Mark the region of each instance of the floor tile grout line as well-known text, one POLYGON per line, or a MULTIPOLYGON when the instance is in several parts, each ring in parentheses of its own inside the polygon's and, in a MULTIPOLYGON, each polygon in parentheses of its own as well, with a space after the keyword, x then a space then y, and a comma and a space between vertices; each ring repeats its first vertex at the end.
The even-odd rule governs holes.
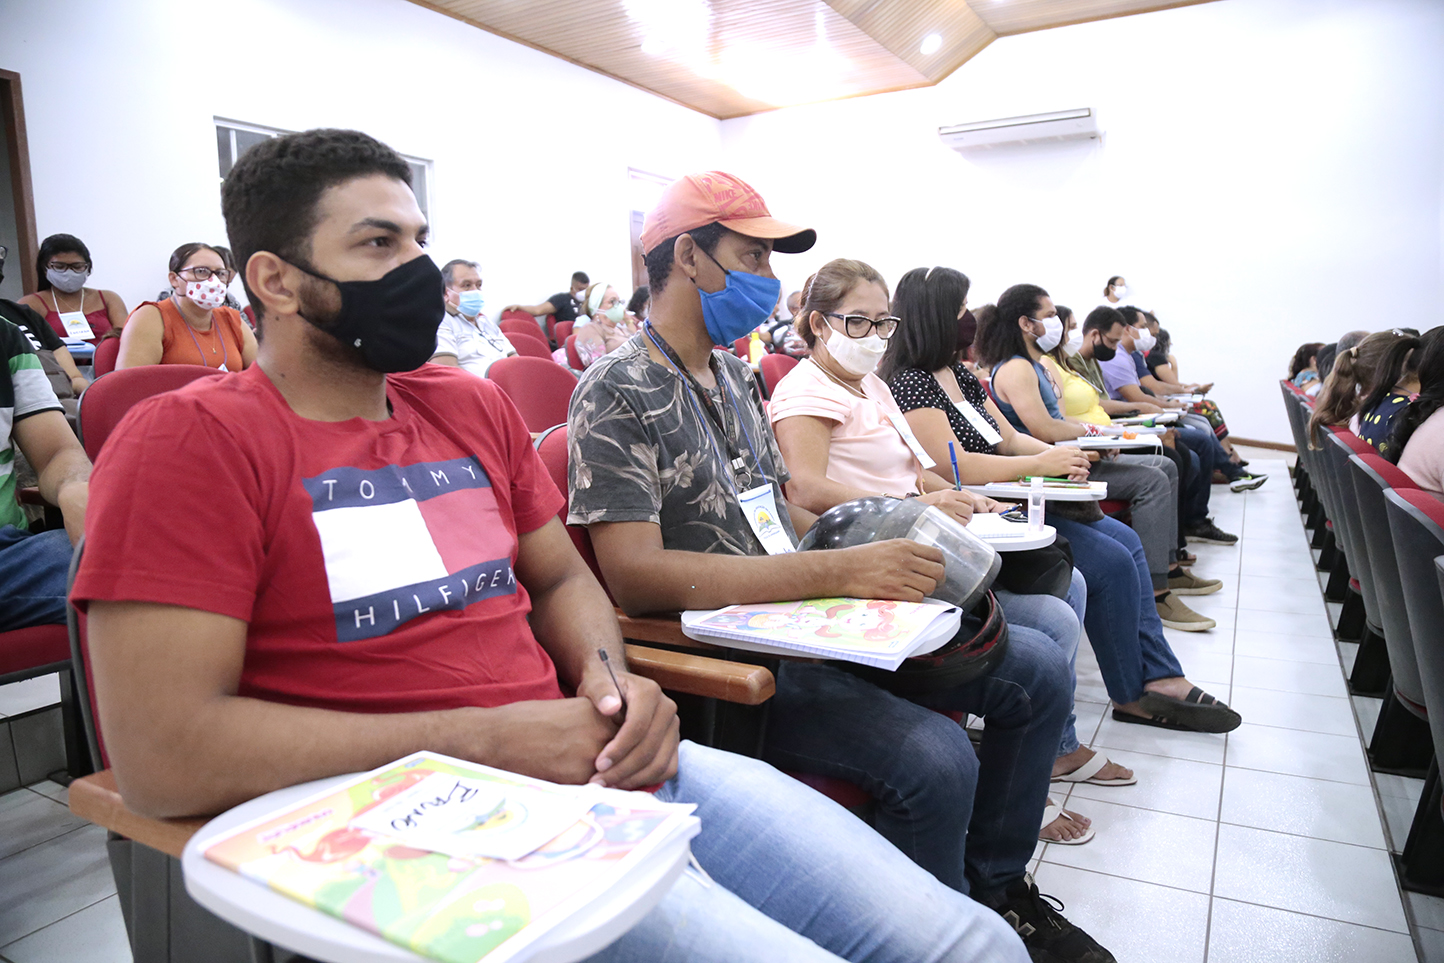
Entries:
POLYGON ((1207 897, 1207 893, 1172 884, 1162 883, 1125 876, 1096 869, 1073 866, 1065 863, 1052 862, 1040 858, 1040 862, 1079 872, 1092 873, 1101 876, 1154 886, 1180 892, 1207 897))
POLYGON ((1379 932, 1410 936, 1410 933, 1385 927, 1325 916, 1315 913, 1311 913, 1263 903, 1223 896, 1218 896, 1218 900, 1263 908, 1305 917, 1359 927, 1379 932))
MULTIPOLYGON (((7 943, 0 947, 0 951, 10 948, 16 944, 77 915, 82 912, 113 898, 118 898, 118 893, 112 892, 106 896, 53 921, 7 943)), ((0 952, 0 963, 8 963, 8 958, 0 952)))
POLYGON ((54 842, 74 833, 89 828, 92 824, 88 822, 82 822, 82 824, 48 839, 38 842, 0 858, 0 863, 13 859, 40 846, 54 842))

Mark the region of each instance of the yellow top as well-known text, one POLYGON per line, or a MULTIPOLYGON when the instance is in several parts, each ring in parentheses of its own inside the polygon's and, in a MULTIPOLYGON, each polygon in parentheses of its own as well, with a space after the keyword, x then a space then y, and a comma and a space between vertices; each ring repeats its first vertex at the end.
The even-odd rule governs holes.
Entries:
POLYGON ((1062 397, 1065 417, 1072 418, 1085 423, 1103 426, 1111 425, 1111 419, 1101 406, 1098 392, 1087 381, 1064 366, 1058 365, 1051 356, 1045 355, 1042 360, 1060 379, 1063 387, 1062 397))

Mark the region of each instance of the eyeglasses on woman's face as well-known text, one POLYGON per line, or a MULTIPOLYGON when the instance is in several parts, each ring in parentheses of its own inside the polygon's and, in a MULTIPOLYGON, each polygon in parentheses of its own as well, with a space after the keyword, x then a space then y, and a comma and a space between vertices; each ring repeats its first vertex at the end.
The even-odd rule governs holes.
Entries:
POLYGON ((863 338, 874 332, 882 339, 887 340, 896 332, 900 319, 892 316, 876 319, 863 315, 843 314, 828 312, 825 316, 842 320, 844 327, 844 332, 848 337, 856 339, 863 338))
POLYGON ((89 272, 90 266, 84 262, 75 263, 51 260, 47 265, 47 270, 65 273, 83 274, 89 272))
POLYGON ((183 268, 176 273, 187 280, 192 281, 205 281, 214 277, 225 283, 229 283, 231 276, 229 271, 223 268, 219 269, 213 269, 203 266, 183 268))

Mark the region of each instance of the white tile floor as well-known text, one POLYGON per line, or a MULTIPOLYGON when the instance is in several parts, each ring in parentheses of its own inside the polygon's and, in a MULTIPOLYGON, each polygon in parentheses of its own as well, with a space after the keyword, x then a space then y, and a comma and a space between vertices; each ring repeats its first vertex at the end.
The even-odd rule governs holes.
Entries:
MULTIPOLYGON (((1123 963, 1444 963, 1444 900, 1410 895, 1401 900, 1388 854, 1402 845, 1423 781, 1369 773, 1360 739, 1371 731, 1379 700, 1349 698, 1323 603, 1283 462, 1249 454, 1255 468, 1273 475, 1266 487, 1246 495, 1215 488, 1214 511, 1219 525, 1242 536, 1238 547, 1197 546, 1199 574, 1224 580, 1225 589, 1188 602, 1220 622, 1210 633, 1166 632, 1191 678, 1240 710, 1247 722, 1227 737, 1182 733, 1114 723, 1106 711, 1107 696, 1087 646, 1080 655, 1077 713, 1080 738, 1139 773, 1132 787, 1056 786, 1055 796, 1094 819, 1098 838, 1084 846, 1041 845, 1033 867, 1041 888, 1066 902, 1068 916, 1104 941, 1123 963)), ((44 783, 0 797, 0 960, 4 963, 118 963, 131 960, 100 831, 69 815, 62 787, 44 783)), ((0 713, 18 713, 54 701, 44 683, 0 688, 0 713)))

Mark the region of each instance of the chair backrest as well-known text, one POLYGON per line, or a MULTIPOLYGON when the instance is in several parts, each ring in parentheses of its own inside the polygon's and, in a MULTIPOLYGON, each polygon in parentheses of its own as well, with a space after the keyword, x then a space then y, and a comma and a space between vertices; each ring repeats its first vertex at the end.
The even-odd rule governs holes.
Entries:
POLYGON ((502 332, 520 356, 539 358, 552 361, 551 351, 539 335, 534 336, 529 334, 513 332, 502 332))
POLYGON ((567 336, 563 342, 568 363, 573 370, 578 371, 583 370, 585 366, 576 347, 576 335, 572 334, 567 336))
POLYGON ((1431 493, 1421 490, 1391 489, 1385 493, 1386 507, 1398 565, 1402 592, 1409 620, 1425 703, 1435 746, 1444 746, 1444 604, 1433 559, 1444 553, 1444 503, 1431 493))
POLYGON ((97 378, 115 371, 120 345, 120 338, 103 338, 97 342, 92 361, 94 373, 97 378))
POLYGON ((733 345, 733 353, 744 360, 749 360, 750 335, 741 338, 735 339, 733 345))
POLYGON ((550 314, 545 317, 546 334, 549 341, 552 345, 559 346, 564 339, 559 340, 557 334, 556 329, 559 322, 555 314, 550 314))
MULTIPOLYGON (((564 498, 568 497, 569 488, 568 467, 568 426, 564 423, 548 429, 539 436, 536 442, 536 449, 553 481, 564 498)), ((559 514, 577 551, 592 570, 598 581, 606 590, 606 583, 600 571, 587 529, 583 526, 566 525, 567 509, 565 504, 559 514)))
POLYGON ((552 360, 520 356, 498 359, 487 369, 487 378, 497 383, 517 407, 531 432, 539 432, 566 421, 570 398, 578 382, 576 376, 552 360))
POLYGON ((1337 516, 1333 518, 1336 536, 1343 548, 1348 562, 1349 574, 1358 581, 1368 624, 1382 635, 1382 625, 1377 597, 1358 515, 1357 497, 1353 483, 1348 458, 1357 452, 1355 442, 1367 452, 1375 451, 1345 428, 1324 435, 1323 443, 1326 466, 1335 493, 1337 516))
POLYGON ((556 338, 559 344, 565 343, 566 338, 572 334, 576 323, 572 321, 565 321, 563 322, 557 322, 554 327, 556 338))
POLYGON ((1418 487, 1408 475, 1378 454, 1353 454, 1349 460, 1351 478, 1356 496, 1358 528, 1362 534, 1387 649, 1394 689, 1406 708, 1418 715, 1424 715, 1424 703, 1417 658, 1399 576, 1399 570, 1384 495, 1389 489, 1410 490, 1418 487))
POLYGON ((765 389, 769 397, 775 389, 777 383, 794 367, 798 364, 798 359, 787 355, 779 354, 767 354, 760 360, 760 369, 765 389))
POLYGON ((540 328, 534 320, 529 317, 525 320, 515 319, 505 319, 499 322, 499 329, 505 333, 517 332, 535 337, 539 340, 544 340, 545 336, 540 328))
POLYGON ((535 317, 526 312, 516 309, 510 309, 502 312, 499 320, 504 321, 512 319, 525 320, 535 324, 535 317))
POLYGON ((200 365, 175 364, 171 365, 151 365, 114 371, 96 380, 83 391, 78 402, 77 422, 81 441, 91 462, 95 461, 109 435, 133 406, 146 398, 180 388, 198 379, 224 376, 222 372, 200 365))
MULTIPOLYGON (((100 768, 109 768, 109 762, 98 726, 98 710, 93 686, 89 677, 88 660, 88 639, 86 633, 86 616, 72 604, 67 604, 66 610, 72 672, 75 686, 80 695, 79 706, 85 737, 91 760, 100 768)), ((67 597, 71 596, 74 583, 85 547, 85 540, 83 535, 73 554, 67 580, 67 597)))

